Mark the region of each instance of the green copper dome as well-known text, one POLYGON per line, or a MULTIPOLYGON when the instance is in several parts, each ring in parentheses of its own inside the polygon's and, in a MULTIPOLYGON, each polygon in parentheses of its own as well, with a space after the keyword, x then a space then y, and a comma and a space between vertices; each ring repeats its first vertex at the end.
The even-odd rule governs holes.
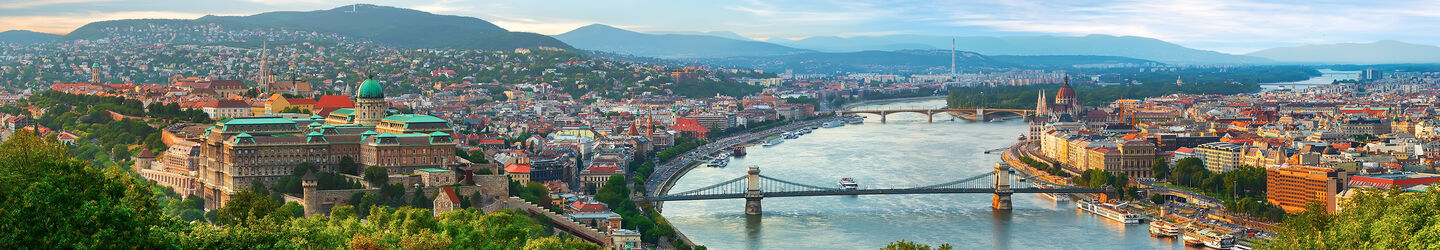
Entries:
POLYGON ((383 88, 380 83, 372 79, 368 79, 363 82, 360 85, 357 92, 356 98, 384 98, 383 88))

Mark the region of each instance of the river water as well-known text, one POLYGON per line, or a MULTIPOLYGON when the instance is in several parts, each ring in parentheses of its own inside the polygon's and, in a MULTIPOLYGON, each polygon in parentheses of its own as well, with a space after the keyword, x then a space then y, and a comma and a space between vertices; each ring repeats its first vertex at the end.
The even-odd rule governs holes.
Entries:
POLYGON ((1267 83, 1261 84, 1262 89, 1267 91, 1280 89, 1301 90, 1315 86, 1328 85, 1337 80, 1352 80, 1356 79, 1360 71, 1339 71, 1328 69, 1319 69, 1321 76, 1312 77, 1306 80, 1292 82, 1272 83, 1267 83))
MULTIPOLYGON (((960 249, 1165 249, 1182 247, 1177 241, 1150 238, 1145 224, 1125 225, 1078 211, 1072 202, 1059 203, 1035 194, 1014 194, 1012 212, 995 212, 990 208, 991 194, 924 194, 769 198, 762 200, 763 216, 744 215, 744 199, 665 202, 662 214, 692 240, 713 249, 877 249, 899 239, 935 245, 948 243, 960 249)), ((745 175, 746 166, 757 165, 765 176, 818 186, 834 186, 842 177, 853 177, 864 187, 910 187, 942 183, 990 172, 999 158, 999 154, 984 154, 983 151, 1010 146, 1027 127, 1020 121, 980 123, 937 117, 935 123, 926 123, 924 116, 916 114, 892 114, 885 125, 876 117, 867 117, 866 124, 822 129, 772 147, 749 146, 747 156, 734 159, 726 168, 697 167, 679 180, 671 192, 682 192, 714 184, 745 175)), ((872 109, 888 107, 944 106, 942 99, 867 105, 856 109, 872 109)))

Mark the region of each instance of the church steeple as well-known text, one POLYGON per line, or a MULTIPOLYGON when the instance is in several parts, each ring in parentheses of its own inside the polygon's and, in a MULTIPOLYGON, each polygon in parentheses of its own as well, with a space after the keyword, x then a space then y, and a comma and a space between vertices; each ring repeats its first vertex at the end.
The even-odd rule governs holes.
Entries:
POLYGON ((1044 116, 1048 115, 1049 110, 1048 103, 1044 94, 1043 88, 1040 92, 1039 90, 1038 93, 1036 108, 1036 116, 1044 116))

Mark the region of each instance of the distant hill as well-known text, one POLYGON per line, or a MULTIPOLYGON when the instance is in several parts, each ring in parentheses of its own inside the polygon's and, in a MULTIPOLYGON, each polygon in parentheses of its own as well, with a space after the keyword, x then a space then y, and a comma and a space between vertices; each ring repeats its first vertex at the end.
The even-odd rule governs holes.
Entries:
POLYGON ((373 5, 360 4, 345 6, 333 9, 301 12, 291 11, 269 12, 248 16, 207 16, 194 20, 123 20, 92 23, 66 35, 63 39, 99 39, 103 33, 102 28, 160 22, 217 23, 242 26, 271 27, 331 33, 374 41, 383 44, 405 48, 499 49, 530 48, 541 46, 572 48, 566 44, 551 37, 533 33, 511 32, 484 20, 471 17, 432 14, 416 10, 373 5))
POLYGON ((1156 61, 1114 56, 1075 56, 1071 55, 1051 56, 1015 56, 1002 55, 998 56, 987 56, 996 61, 1004 62, 1019 65, 1037 67, 1073 67, 1079 65, 1111 65, 1118 64, 1157 65, 1164 64, 1156 61))
MULTIPOLYGON (((900 51, 868 51, 835 53, 825 52, 815 52, 768 56, 758 56, 703 59, 706 63, 761 69, 774 72, 792 70, 797 73, 871 72, 888 72, 896 74, 923 74, 948 73, 950 64, 950 50, 902 50, 900 51)), ((956 66, 964 68, 1014 66, 1010 63, 998 61, 976 53, 962 51, 957 53, 956 66)))
POLYGON ((0 32, 0 43, 10 43, 26 45, 53 41, 61 36, 60 35, 23 30, 10 30, 8 31, 0 32))
POLYGON ((1278 61, 1289 62, 1322 63, 1382 64, 1387 63, 1433 63, 1440 62, 1440 47, 1429 45, 1414 44, 1391 40, 1385 40, 1369 43, 1346 43, 1274 48, 1253 52, 1245 55, 1267 58, 1278 61))
POLYGON ((708 35, 664 34, 646 34, 599 24, 587 25, 554 37, 580 49, 621 53, 642 56, 665 58, 705 58, 747 56, 763 56, 789 54, 808 51, 759 41, 739 40, 708 35))
MULTIPOLYGON (((1212 51, 1194 49, 1152 38, 1129 36, 1090 35, 1073 37, 1061 36, 1018 36, 996 37, 955 37, 956 49, 990 55, 1081 55, 1118 56, 1157 61, 1167 63, 1267 63, 1271 60, 1256 57, 1228 54, 1212 51)), ((920 35, 892 35, 888 36, 869 36, 842 38, 838 37, 814 37, 798 40, 777 39, 771 42, 794 47, 824 51, 891 50, 899 48, 930 49, 949 49, 952 37, 920 35)))
POLYGON ((687 31, 655 31, 653 32, 646 32, 653 34, 668 34, 691 35, 703 35, 719 37, 737 40, 746 41, 754 41, 754 39, 748 38, 733 32, 729 31, 711 31, 707 32, 687 31))

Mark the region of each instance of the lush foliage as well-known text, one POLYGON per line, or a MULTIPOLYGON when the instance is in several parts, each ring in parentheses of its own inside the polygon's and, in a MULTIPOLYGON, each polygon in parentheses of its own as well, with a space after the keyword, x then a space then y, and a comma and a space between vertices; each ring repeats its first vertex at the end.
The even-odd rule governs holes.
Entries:
MULTIPOLYGON (((1223 95, 1254 92, 1260 90, 1259 83, 1283 82, 1304 80, 1319 75, 1318 71, 1304 67, 1242 67, 1240 68, 1201 68, 1176 71, 1142 72, 1135 72, 1133 68, 1096 72, 1102 74, 1102 80, 1108 82, 1135 83, 1139 84, 1101 87, 1090 84, 1083 84, 1077 79, 1071 82, 1076 92, 1077 98, 1086 105, 1104 105, 1122 98, 1143 98, 1180 93, 1191 94, 1216 94, 1223 95), (1183 81, 1183 85, 1175 85, 1177 77, 1183 81)), ((1041 85, 980 87, 965 87, 951 89, 947 104, 951 107, 1034 108, 1039 92, 1044 91, 1048 99, 1053 97, 1060 85, 1041 85)))
POLYGON ((625 176, 617 175, 612 175, 596 194, 595 198, 609 206, 613 212, 621 215, 625 228, 637 230, 642 233, 642 241, 655 244, 661 237, 675 238, 675 229, 669 225, 661 215, 646 203, 643 208, 639 206, 630 198, 631 190, 627 189, 625 176))
POLYGON ((1257 167, 1240 166, 1232 170, 1217 174, 1206 169, 1202 161, 1196 158, 1186 158, 1178 161, 1168 175, 1170 182, 1176 185, 1198 189, 1208 196, 1226 198, 1225 206, 1231 211, 1243 213, 1273 221, 1279 221, 1284 213, 1281 209, 1268 203, 1263 196, 1266 189, 1266 169, 1257 167))
POLYGON ((184 224, 164 214, 145 183, 133 178, 123 169, 110 167, 102 168, 71 158, 67 148, 22 131, 0 145, 0 201, 0 233, 0 246, 8 248, 44 246, 62 248, 161 248, 174 243, 169 232, 185 228, 184 224))
POLYGON ((1343 204, 1341 210, 1334 214, 1326 214, 1324 206, 1318 203, 1309 205, 1305 211, 1285 218, 1277 237, 1260 247, 1266 249, 1440 249, 1440 210, 1433 209, 1440 205, 1440 193, 1433 189, 1426 192, 1406 192, 1396 190, 1361 192, 1343 204))
POLYGON ((656 156, 661 162, 669 161, 706 143, 705 141, 698 141, 685 137, 677 137, 675 140, 675 145, 665 149, 657 153, 656 156))
POLYGON ((936 247, 932 247, 928 245, 920 243, 913 242, 902 240, 898 240, 900 241, 893 242, 886 246, 881 249, 884 250, 949 250, 954 248, 948 244, 942 244, 936 247))
MULTIPOLYGON (((0 144, 0 201, 0 231, 0 247, 13 249, 40 246, 63 248, 217 249, 287 248, 320 249, 350 248, 369 249, 394 248, 419 249, 600 249, 595 245, 577 240, 550 237, 536 221, 520 213, 509 211, 484 214, 472 209, 458 210, 441 214, 438 219, 427 209, 406 207, 392 208, 376 206, 361 220, 353 206, 335 207, 330 216, 299 218, 303 211, 297 203, 282 204, 259 189, 243 189, 219 210, 221 224, 199 222, 187 224, 163 211, 151 193, 152 186, 133 177, 122 169, 96 167, 70 157, 67 148, 22 131, 10 140, 0 144)), ((175 203, 177 208, 195 206, 200 200, 185 199, 175 203)))
POLYGON ((1096 169, 1090 169, 1085 171, 1078 177, 1073 178, 1073 182, 1081 186, 1093 188, 1108 188, 1112 190, 1119 191, 1121 195, 1131 199, 1139 198, 1137 194, 1136 188, 1132 186, 1128 186, 1129 180, 1125 174, 1113 173, 1107 171, 1096 169))
POLYGON ((1062 177, 1072 177, 1069 173, 1065 171, 1059 166, 1052 164, 1037 161, 1029 157, 1025 156, 1020 156, 1019 160, 1024 163, 1031 167, 1045 172, 1051 175, 1062 177))

